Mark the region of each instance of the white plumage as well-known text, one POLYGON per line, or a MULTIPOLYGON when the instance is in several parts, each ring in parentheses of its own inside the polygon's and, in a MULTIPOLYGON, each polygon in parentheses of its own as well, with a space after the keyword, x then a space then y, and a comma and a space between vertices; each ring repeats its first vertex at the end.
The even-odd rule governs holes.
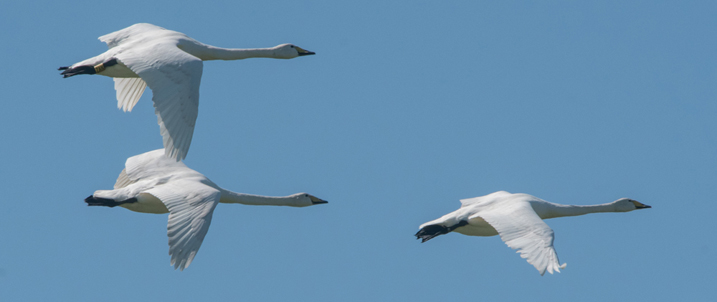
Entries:
POLYGON ((438 236, 452 231, 471 236, 489 236, 500 235, 501 239, 510 247, 514 249, 543 275, 547 270, 551 275, 554 271, 558 272, 567 264, 560 264, 553 246, 554 235, 553 230, 542 220, 556 217, 573 216, 602 212, 624 212, 651 207, 626 197, 607 204, 584 206, 554 204, 530 195, 521 193, 514 194, 504 191, 499 191, 484 196, 461 200, 462 205, 459 209, 434 220, 422 224, 416 236, 424 242, 438 236))
POLYGON ((267 58, 288 59, 313 53, 291 44, 283 44, 271 48, 249 49, 228 49, 211 46, 201 43, 181 33, 145 23, 141 23, 100 37, 100 41, 107 43, 110 49, 100 55, 60 69, 65 77, 81 74, 98 74, 114 78, 118 107, 125 111, 131 111, 142 95, 148 85, 152 91, 154 107, 167 156, 178 160, 185 159, 190 145, 198 113, 199 90, 204 60, 235 60, 262 57, 267 58))
POLYGON ((213 211, 218 203, 238 203, 252 205, 268 205, 302 207, 326 203, 325 201, 304 192, 282 197, 272 197, 237 193, 222 189, 199 172, 191 169, 182 163, 166 157, 163 149, 159 149, 131 157, 127 161, 114 186, 114 190, 99 190, 84 200, 91 206, 120 206, 136 212, 161 214, 169 213, 167 232, 169 240, 169 254, 171 258, 171 265, 182 270, 189 266, 201 245, 210 225, 213 211))

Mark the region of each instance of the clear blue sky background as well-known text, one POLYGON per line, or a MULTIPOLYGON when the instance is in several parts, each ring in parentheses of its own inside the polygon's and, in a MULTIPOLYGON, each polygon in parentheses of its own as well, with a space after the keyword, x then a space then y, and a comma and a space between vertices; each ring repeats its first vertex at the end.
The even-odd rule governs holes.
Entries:
POLYGON ((350 1, 172 1, 4 1, 0 3, 0 39, 2 102, 0 113, 0 301, 507 301, 530 300, 573 301, 708 301, 716 297, 717 157, 717 3, 710 1, 350 1), (110 189, 128 157, 162 147, 149 90, 130 114, 117 109, 112 79, 99 76, 61 77, 56 69, 104 52, 107 48, 96 37, 143 21, 185 33, 204 43, 224 47, 267 47, 289 42, 316 52, 316 56, 285 60, 259 59, 205 63, 198 122, 186 163, 227 189, 261 195, 285 195, 305 191, 330 201, 329 205, 301 208, 218 205, 205 242, 191 266, 183 272, 170 268, 166 232, 167 216, 135 213, 125 209, 88 207, 82 200, 96 189, 110 189), (483 195, 499 190, 529 193, 552 202, 568 204, 598 204, 629 196, 654 208, 622 214, 603 214, 548 220, 556 235, 555 248, 567 268, 560 274, 542 276, 496 237, 482 238, 451 234, 420 244, 413 236, 420 224, 459 208, 459 199, 483 195))

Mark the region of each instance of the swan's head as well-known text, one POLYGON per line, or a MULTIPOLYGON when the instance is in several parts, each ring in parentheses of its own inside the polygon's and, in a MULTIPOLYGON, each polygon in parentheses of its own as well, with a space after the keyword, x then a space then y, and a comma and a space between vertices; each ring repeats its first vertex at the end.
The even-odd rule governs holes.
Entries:
POLYGON ((626 198, 622 198, 614 202, 616 209, 617 212, 626 212, 635 210, 640 209, 651 208, 651 206, 647 205, 644 204, 632 199, 626 198))
POLYGON ((282 44, 274 47, 274 58, 289 59, 294 58, 300 56, 310 55, 314 55, 315 53, 304 49, 292 44, 282 44))
POLYGON ((326 201, 309 194, 305 193, 298 193, 291 196, 291 197, 295 199, 294 205, 293 206, 299 207, 303 207, 315 205, 320 204, 324 204, 329 203, 326 201))

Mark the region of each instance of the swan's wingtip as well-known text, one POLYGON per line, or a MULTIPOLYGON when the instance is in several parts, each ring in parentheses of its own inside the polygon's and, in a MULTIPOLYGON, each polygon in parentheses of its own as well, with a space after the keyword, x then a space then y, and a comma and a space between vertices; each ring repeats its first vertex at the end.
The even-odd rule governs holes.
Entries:
POLYGON ((543 270, 538 269, 542 277, 544 275, 546 271, 552 275, 555 272, 559 273, 561 272, 560 270, 565 268, 567 264, 568 263, 563 263, 564 264, 560 265, 559 266, 554 268, 550 267, 550 266, 543 270))

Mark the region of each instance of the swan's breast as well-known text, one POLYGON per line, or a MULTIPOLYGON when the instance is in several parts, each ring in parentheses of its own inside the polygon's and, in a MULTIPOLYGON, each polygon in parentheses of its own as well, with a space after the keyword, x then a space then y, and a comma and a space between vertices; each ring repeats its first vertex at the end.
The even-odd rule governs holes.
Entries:
POLYGON ((468 224, 464 226, 455 229, 454 231, 465 235, 474 236, 493 236, 498 235, 498 232, 488 223, 483 219, 479 217, 475 217, 477 218, 470 219, 468 224))
POLYGON ((116 78, 138 78, 140 77, 129 68, 121 62, 118 61, 118 63, 114 65, 105 68, 105 70, 97 74, 101 75, 116 78))
POLYGON ((167 208, 163 202, 154 196, 150 194, 146 193, 140 193, 137 197, 138 202, 132 203, 127 203, 119 205, 132 211, 144 213, 163 214, 169 212, 167 208))

